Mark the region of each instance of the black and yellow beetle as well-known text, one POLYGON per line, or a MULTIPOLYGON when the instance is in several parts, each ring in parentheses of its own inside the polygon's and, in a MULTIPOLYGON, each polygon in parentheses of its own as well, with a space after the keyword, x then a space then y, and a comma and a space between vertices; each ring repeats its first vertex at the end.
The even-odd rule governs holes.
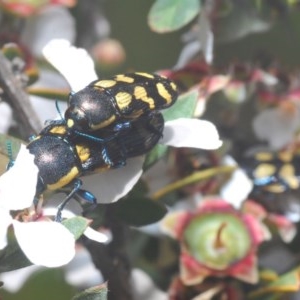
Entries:
POLYGON ((300 188, 300 155, 288 150, 284 150, 276 152, 265 150, 267 151, 257 151, 247 157, 246 157, 241 164, 253 181, 254 187, 272 193, 282 193, 288 190, 296 190, 300 188))
POLYGON ((91 82, 87 87, 75 93, 71 93, 69 99, 68 107, 65 113, 65 121, 68 127, 81 132, 93 132, 111 125, 116 124, 115 129, 121 130, 130 126, 132 121, 144 115, 167 108, 174 104, 178 96, 176 84, 165 77, 155 74, 135 72, 135 73, 120 74, 107 79, 102 79, 91 82))
POLYGON ((27 147, 30 153, 35 156, 34 161, 39 170, 38 180, 36 194, 37 199, 45 190, 58 190, 69 186, 71 190, 66 199, 69 200, 74 194, 80 190, 81 183, 78 178, 89 174, 118 167, 125 164, 127 158, 138 156, 149 152, 157 143, 162 134, 164 126, 164 120, 160 113, 153 114, 150 120, 145 116, 133 121, 131 127, 124 131, 117 138, 109 139, 114 129, 109 127, 104 131, 95 131, 94 136, 96 139, 98 134, 105 138, 107 137, 106 142, 100 143, 84 136, 72 134, 65 124, 61 125, 51 124, 44 128, 39 135, 30 142, 27 147), (152 125, 149 127, 143 126, 143 122, 152 125), (109 156, 109 161, 106 160, 109 156))

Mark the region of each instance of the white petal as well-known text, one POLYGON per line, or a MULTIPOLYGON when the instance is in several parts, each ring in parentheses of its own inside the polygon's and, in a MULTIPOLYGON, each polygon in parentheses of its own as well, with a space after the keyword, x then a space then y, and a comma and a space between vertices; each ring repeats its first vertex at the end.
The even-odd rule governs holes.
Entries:
POLYGON ((7 133, 8 130, 12 124, 13 119, 12 116, 12 110, 10 106, 5 102, 1 102, 0 105, 0 117, 1 115, 0 122, 0 133, 7 133))
POLYGON ((30 18, 26 19, 25 27, 22 33, 22 39, 24 43, 28 46, 33 54, 38 57, 42 57, 42 50, 45 45, 50 41, 54 39, 64 39, 70 41, 72 44, 75 40, 76 32, 74 19, 70 13, 68 9, 61 6, 48 6, 41 11, 36 15, 30 18))
POLYGON ((143 271, 139 269, 134 269, 132 272, 132 278, 131 278, 134 297, 134 299, 153 300, 151 299, 160 300, 165 300, 169 299, 168 295, 164 292, 157 288, 156 286, 150 277, 143 271))
MULTIPOLYGON (((43 125, 47 120, 54 119, 62 119, 58 112, 55 104, 53 100, 47 99, 43 97, 36 96, 30 95, 30 99, 31 103, 43 125)), ((45 88, 54 87, 58 89, 63 89, 68 90, 69 86, 67 82, 60 74, 53 70, 39 70, 39 79, 36 83, 30 87, 33 88, 45 88)), ((63 115, 67 107, 67 103, 64 101, 58 101, 58 106, 61 114, 63 115)))
POLYGON ((168 160, 160 160, 157 162, 147 170, 143 173, 143 179, 147 184, 148 189, 150 194, 154 193, 158 190, 162 188, 171 183, 174 179, 170 174, 174 174, 171 168, 174 168, 166 161, 168 160))
POLYGON ((7 244, 7 237, 6 239, 7 230, 8 226, 12 223, 12 218, 10 215, 9 211, 5 209, 1 209, 0 207, 0 249, 3 249, 7 244))
POLYGON ((95 267, 94 263, 93 263, 89 252, 83 247, 78 247, 77 245, 76 249, 76 253, 75 257, 69 264, 65 266, 65 278, 67 282, 71 285, 75 286, 78 288, 95 286, 104 281, 101 273, 95 267))
POLYGON ((75 239, 71 232, 60 223, 56 222, 32 222, 24 223, 14 220, 13 224, 17 240, 22 250, 27 257, 33 264, 49 267, 57 267, 68 263, 75 255, 75 239))
POLYGON ((174 69, 178 69, 183 68, 189 63, 193 56, 194 57, 201 49, 201 45, 199 41, 197 40, 195 41, 188 42, 186 45, 185 44, 179 56, 178 60, 174 69))
POLYGON ((296 131, 300 125, 300 112, 299 110, 292 116, 288 113, 278 108, 271 108, 263 111, 256 116, 253 121, 253 128, 256 135, 259 139, 267 141, 272 149, 276 150, 281 148, 290 142, 291 142, 294 137, 296 131))
MULTIPOLYGON (((88 226, 84 232, 84 235, 88 238, 97 242, 104 243, 108 243, 112 240, 112 236, 110 231, 108 230, 104 232, 102 232, 95 230, 88 226)), ((46 216, 56 216, 58 211, 57 208, 48 207, 43 209, 43 214, 46 216)), ((71 218, 76 216, 74 213, 66 209, 64 209, 61 213, 63 219, 66 219, 71 218)))
POLYGON ((165 123, 165 128, 163 133, 163 137, 161 143, 171 146, 178 147, 187 147, 205 149, 209 150, 218 148, 222 145, 222 141, 220 139, 216 128, 211 122, 197 119, 179 118, 165 123))
POLYGON ((126 166, 120 168, 107 171, 82 178, 84 183, 83 188, 89 191, 95 195, 98 203, 111 203, 116 201, 128 193, 138 181, 142 174, 142 168, 144 160, 144 157, 135 157, 137 158, 128 159, 126 166))
MULTIPOLYGON (((240 208, 243 201, 247 199, 247 197, 253 188, 253 183, 242 169, 238 168, 238 169, 234 171, 230 179, 222 188, 220 192, 221 197, 236 208, 240 208)), ((225 157, 225 164, 235 166, 237 166, 235 162, 229 157, 225 157)))
POLYGON ((32 204, 36 191, 37 178, 38 174, 38 169, 34 162, 34 155, 30 154, 25 145, 21 145, 19 153, 13 166, 5 173, 0 177, 0 206, 11 210, 15 210, 27 208, 32 204))
POLYGON ((19 269, 13 271, 7 272, 2 273, 0 279, 2 281, 5 283, 5 290, 14 293, 18 292, 22 287, 31 275, 32 275, 43 268, 42 267, 33 265, 25 268, 19 269))
POLYGON ((199 38, 201 45, 202 50, 205 58, 205 61, 209 64, 211 64, 213 60, 213 56, 214 36, 211 27, 209 19, 207 16, 207 12, 205 10, 201 10, 199 21, 199 30, 200 30, 199 34, 199 38))
POLYGON ((88 238, 97 242, 102 243, 108 243, 112 240, 112 236, 110 232, 108 231, 107 233, 103 233, 95 230, 90 227, 86 227, 88 228, 84 231, 84 235, 88 238))
MULTIPOLYGON (((57 207, 44 207, 43 210, 43 215, 46 216, 56 216, 58 211, 57 207)), ((75 214, 67 209, 64 209, 61 213, 63 219, 67 219, 70 218, 77 216, 75 214)))
POLYGON ((73 91, 76 92, 83 88, 87 85, 92 81, 98 79, 94 68, 94 64, 92 59, 89 55, 86 50, 72 46, 67 40, 61 39, 55 39, 48 43, 43 49, 43 53, 45 57, 66 79, 69 83, 73 91))

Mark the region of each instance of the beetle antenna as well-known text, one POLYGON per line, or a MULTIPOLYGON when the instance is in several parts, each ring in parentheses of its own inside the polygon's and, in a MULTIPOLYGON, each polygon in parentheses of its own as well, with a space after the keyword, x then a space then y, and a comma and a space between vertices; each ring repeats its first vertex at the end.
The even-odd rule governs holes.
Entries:
POLYGON ((12 151, 12 145, 11 141, 7 141, 6 144, 7 152, 9 160, 9 162, 6 167, 6 170, 8 170, 14 165, 14 161, 12 151))
POLYGON ((86 133, 75 130, 74 132, 79 136, 83 137, 87 139, 95 142, 102 143, 108 142, 116 138, 117 134, 113 135, 112 136, 107 138, 103 138, 97 137, 91 134, 86 134, 86 133))
POLYGON ((58 101, 57 99, 55 102, 56 109, 61 119, 65 121, 65 120, 61 112, 58 101))

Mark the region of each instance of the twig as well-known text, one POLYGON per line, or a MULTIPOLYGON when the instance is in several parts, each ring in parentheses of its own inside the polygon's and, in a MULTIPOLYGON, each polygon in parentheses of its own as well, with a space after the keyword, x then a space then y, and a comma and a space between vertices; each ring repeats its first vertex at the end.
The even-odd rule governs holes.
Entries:
POLYGON ((23 138, 27 140, 30 136, 37 134, 42 129, 42 125, 31 105, 29 98, 25 91, 23 89, 21 84, 14 75, 6 58, 0 52, 0 85, 4 92, 7 97, 7 102, 12 106, 15 116, 17 120, 20 125, 19 127, 20 133, 23 138))
POLYGON ((107 245, 105 245, 83 238, 84 245, 90 253, 96 268, 100 271, 104 278, 104 279, 108 281, 108 300, 131 300, 133 299, 131 283, 130 281, 131 277, 131 268, 128 256, 126 250, 126 245, 128 226, 122 223, 116 214, 114 205, 109 205, 106 209, 106 224, 111 230, 113 235, 113 239, 111 243, 107 245))

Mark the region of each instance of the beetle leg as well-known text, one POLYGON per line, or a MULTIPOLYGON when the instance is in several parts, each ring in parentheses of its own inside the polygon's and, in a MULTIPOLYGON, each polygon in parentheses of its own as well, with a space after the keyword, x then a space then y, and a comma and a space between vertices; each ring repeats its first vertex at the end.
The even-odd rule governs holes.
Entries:
POLYGON ((76 179, 73 181, 74 185, 73 189, 71 191, 57 208, 57 213, 55 219, 56 222, 61 222, 62 218, 62 212, 65 207, 68 203, 79 190, 82 185, 82 181, 80 179, 76 179))

